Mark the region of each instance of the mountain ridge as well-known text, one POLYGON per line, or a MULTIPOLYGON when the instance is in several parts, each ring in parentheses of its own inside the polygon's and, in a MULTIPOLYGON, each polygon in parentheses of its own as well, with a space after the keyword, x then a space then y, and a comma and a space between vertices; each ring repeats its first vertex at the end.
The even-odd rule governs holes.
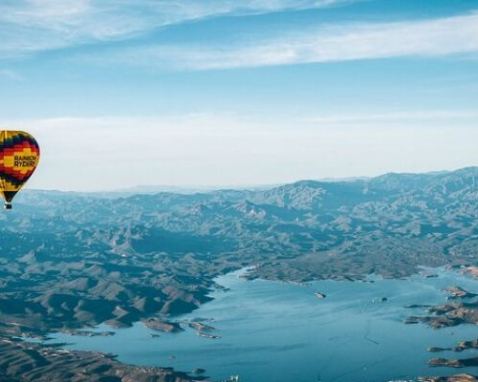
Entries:
MULTIPOLYGON (((247 277, 298 282, 326 279, 358 281, 373 273, 386 278, 402 278, 420 272, 422 266, 432 267, 447 266, 459 269, 478 266, 478 168, 474 167, 451 172, 430 174, 386 174, 380 177, 343 182, 303 181, 262 190, 223 190, 206 193, 188 194, 165 193, 129 195, 115 198, 75 193, 28 191, 19 195, 13 211, 0 212, 0 340, 24 335, 43 337, 53 331, 72 331, 105 323, 123 328, 146 319, 160 320, 188 312, 211 300, 210 291, 216 287, 215 278, 236 269, 250 267, 247 277)), ((173 371, 156 370, 167 381, 173 371)), ((5 351, 23 353, 23 349, 8 345, 5 351)))

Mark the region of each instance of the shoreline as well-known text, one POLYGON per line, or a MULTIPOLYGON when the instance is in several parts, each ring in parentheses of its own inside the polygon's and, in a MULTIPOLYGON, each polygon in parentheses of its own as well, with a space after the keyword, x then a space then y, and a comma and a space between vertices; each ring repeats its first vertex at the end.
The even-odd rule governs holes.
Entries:
MULTIPOLYGON (((156 369, 163 370, 167 370, 172 373, 177 373, 183 379, 185 375, 192 380, 197 380, 197 377, 191 376, 190 374, 178 371, 170 371, 170 368, 159 367, 156 369)), ((443 268, 434 269, 435 273, 441 274, 443 272, 450 272, 463 275, 455 270, 457 269, 448 269, 441 267, 443 268)), ((242 279, 244 278, 239 276, 243 275, 243 269, 239 269, 224 275, 218 276, 219 278, 236 273, 235 277, 242 279)), ((421 273, 420 274, 412 275, 412 277, 418 277, 426 279, 429 272, 421 273)), ((219 291, 224 290, 224 286, 220 285, 214 290, 219 291)), ((130 365, 119 362, 122 365, 134 368, 139 366, 130 365)), ((178 318, 182 315, 177 316, 171 316, 170 319, 178 318)), ((434 381, 436 380, 430 379, 422 379, 425 381, 434 381)), ((339 280, 328 280, 330 281, 339 282, 344 282, 339 280)), ((424 378, 441 378, 439 377, 421 377, 424 378)), ((217 278, 212 279, 215 283, 218 281, 217 278)), ((394 279, 400 281, 407 281, 402 279, 394 279)), ((385 281, 390 280, 383 278, 381 280, 385 281)), ((263 280, 269 282, 275 282, 268 280, 263 280)), ((294 282, 291 283, 296 284, 300 286, 301 285, 294 282)), ((289 283, 287 281, 278 281, 282 282, 289 283)), ((189 324, 186 322, 182 322, 184 324, 189 324)), ((319 282, 324 280, 316 280, 319 282)), ((195 309, 190 312, 190 313, 194 312, 195 309)), ((430 267, 429 270, 433 270, 430 267)), ((70 352, 76 352, 75 350, 70 352)), ((85 353, 84 351, 80 353, 85 353)), ((181 323, 180 319, 179 323, 181 323)), ((179 322, 175 321, 173 322, 179 322)))

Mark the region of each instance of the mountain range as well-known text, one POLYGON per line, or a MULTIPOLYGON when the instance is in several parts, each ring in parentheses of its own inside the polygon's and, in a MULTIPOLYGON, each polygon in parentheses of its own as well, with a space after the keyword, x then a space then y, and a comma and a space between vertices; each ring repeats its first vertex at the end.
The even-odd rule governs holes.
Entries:
MULTIPOLYGON (((215 286, 214 277, 242 267, 252 267, 247 277, 302 282, 319 279, 360 280, 370 274, 377 274, 387 278, 401 278, 419 272, 421 267, 478 265, 478 168, 472 167, 456 171, 427 174, 388 174, 374 178, 343 181, 302 181, 266 189, 244 190, 220 190, 200 193, 92 194, 51 191, 24 191, 15 201, 14 210, 0 213, 0 337, 11 339, 18 335, 45 336, 50 332, 92 327, 105 322, 113 326, 129 326, 141 320, 171 316, 191 311, 210 300, 209 293, 215 286)), ((8 360, 0 364, 0 371, 9 367, 8 360)))

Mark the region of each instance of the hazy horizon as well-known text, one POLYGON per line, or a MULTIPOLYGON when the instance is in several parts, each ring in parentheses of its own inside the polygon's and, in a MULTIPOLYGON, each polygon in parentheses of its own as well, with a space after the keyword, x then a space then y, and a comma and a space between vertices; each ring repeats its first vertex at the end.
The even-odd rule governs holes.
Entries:
POLYGON ((403 175, 433 175, 451 173, 467 169, 478 169, 478 166, 465 166, 465 167, 443 170, 436 170, 421 172, 390 172, 380 173, 376 175, 368 176, 335 177, 319 178, 312 178, 296 179, 289 182, 278 183, 260 184, 200 184, 173 185, 163 184, 146 184, 134 185, 125 188, 111 189, 100 189, 84 190, 66 189, 44 188, 25 187, 24 191, 28 190, 31 191, 86 193, 92 193, 143 194, 162 192, 181 193, 186 194, 199 192, 211 192, 225 190, 253 190, 270 189, 284 185, 310 181, 315 182, 333 183, 336 182, 350 182, 362 180, 367 180, 392 174, 403 175))

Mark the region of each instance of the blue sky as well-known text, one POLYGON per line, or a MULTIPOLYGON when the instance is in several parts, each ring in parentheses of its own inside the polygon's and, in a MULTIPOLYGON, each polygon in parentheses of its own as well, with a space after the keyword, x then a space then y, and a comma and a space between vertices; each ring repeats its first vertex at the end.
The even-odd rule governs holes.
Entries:
POLYGON ((1 0, 0 5, 0 128, 28 130, 36 135, 43 149, 41 166, 30 182, 30 187, 71 190, 97 190, 124 188, 139 185, 221 185, 234 186, 278 183, 327 177, 370 176, 390 171, 434 171, 478 164, 478 0, 241 0, 1 0))

